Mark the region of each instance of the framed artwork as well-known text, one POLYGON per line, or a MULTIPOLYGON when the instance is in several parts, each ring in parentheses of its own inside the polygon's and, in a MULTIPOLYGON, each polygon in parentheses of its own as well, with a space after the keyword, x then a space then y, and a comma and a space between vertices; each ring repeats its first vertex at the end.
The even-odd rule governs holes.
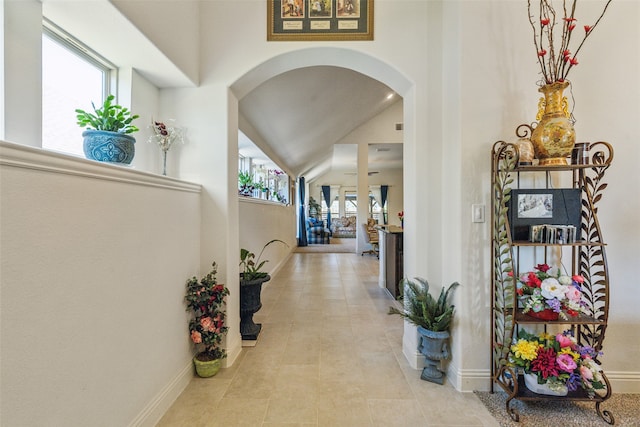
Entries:
POLYGON ((508 215, 513 241, 539 241, 529 234, 538 229, 532 226, 546 225, 557 226, 575 226, 575 240, 580 240, 581 216, 581 194, 580 189, 513 189, 508 204, 508 215))
POLYGON ((373 40, 373 0, 267 0, 267 41, 302 41, 325 40, 373 40))

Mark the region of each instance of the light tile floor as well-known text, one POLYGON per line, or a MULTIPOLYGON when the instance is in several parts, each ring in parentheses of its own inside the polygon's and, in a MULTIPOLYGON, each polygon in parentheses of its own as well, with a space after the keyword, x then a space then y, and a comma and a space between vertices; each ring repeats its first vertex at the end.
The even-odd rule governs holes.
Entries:
POLYGON ((393 298, 378 286, 378 261, 375 257, 346 254, 294 253, 283 268, 262 288, 263 307, 253 318, 264 326, 255 347, 245 348, 235 364, 209 379, 194 378, 159 423, 160 427, 276 426, 499 426, 473 393, 460 393, 447 383, 443 386, 420 380, 420 371, 412 369, 401 352, 403 327, 401 317, 386 315, 393 298))

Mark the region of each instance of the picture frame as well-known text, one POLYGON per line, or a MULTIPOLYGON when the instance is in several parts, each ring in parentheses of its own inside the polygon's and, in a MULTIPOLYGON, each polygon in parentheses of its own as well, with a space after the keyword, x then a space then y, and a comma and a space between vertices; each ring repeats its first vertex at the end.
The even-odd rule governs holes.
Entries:
POLYGON ((330 41, 373 40, 374 14, 374 0, 267 0, 267 41, 330 41))
POLYGON ((540 229, 531 226, 545 225, 554 226, 575 226, 575 236, 572 240, 576 241, 580 239, 581 223, 581 189, 565 188, 567 189, 512 189, 507 208, 512 241, 539 241, 530 233, 540 229))

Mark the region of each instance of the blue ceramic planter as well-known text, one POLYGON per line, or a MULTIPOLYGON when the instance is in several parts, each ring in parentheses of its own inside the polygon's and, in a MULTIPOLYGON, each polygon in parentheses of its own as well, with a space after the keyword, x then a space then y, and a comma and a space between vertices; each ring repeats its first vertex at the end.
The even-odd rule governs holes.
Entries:
POLYGON ((88 159, 93 160, 118 164, 130 164, 134 157, 135 153, 135 140, 132 136, 115 132, 94 130, 85 130, 82 135, 84 138, 83 147, 85 155, 88 159))
POLYGON ((419 349, 421 353, 425 356, 425 366, 421 375, 421 379, 443 385, 444 381, 444 372, 439 369, 441 360, 449 359, 449 355, 448 339, 450 335, 448 331, 434 331, 428 330, 418 325, 417 331, 421 336, 421 341, 419 349))

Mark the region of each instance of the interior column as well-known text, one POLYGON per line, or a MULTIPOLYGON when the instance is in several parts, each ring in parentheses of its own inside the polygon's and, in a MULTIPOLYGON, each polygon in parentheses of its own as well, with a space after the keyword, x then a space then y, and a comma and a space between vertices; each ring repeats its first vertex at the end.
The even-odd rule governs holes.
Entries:
POLYGON ((357 238, 356 243, 356 253, 360 253, 363 251, 368 249, 363 231, 363 226, 361 225, 366 223, 368 218, 368 197, 369 193, 368 184, 368 143, 363 143, 358 145, 357 158, 357 215, 356 234, 357 238))

